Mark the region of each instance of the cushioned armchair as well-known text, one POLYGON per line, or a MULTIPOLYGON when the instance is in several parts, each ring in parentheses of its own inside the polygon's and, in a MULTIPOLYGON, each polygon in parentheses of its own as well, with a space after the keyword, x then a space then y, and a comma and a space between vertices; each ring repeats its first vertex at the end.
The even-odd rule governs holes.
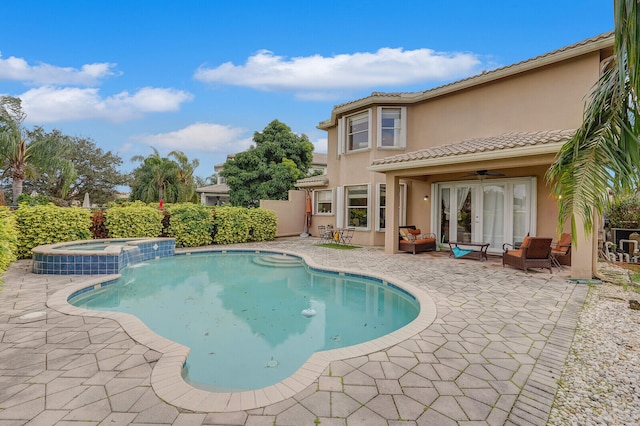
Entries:
POLYGON ((419 228, 417 230, 415 226, 411 225, 412 226, 403 226, 399 227, 399 250, 401 251, 414 253, 428 251, 436 249, 436 237, 433 233, 423 234, 419 228))
POLYGON ((534 237, 526 237, 518 250, 509 249, 510 245, 505 243, 503 246, 504 251, 503 256, 503 266, 508 265, 523 269, 526 273, 529 268, 547 268, 552 274, 551 242, 552 238, 534 237))

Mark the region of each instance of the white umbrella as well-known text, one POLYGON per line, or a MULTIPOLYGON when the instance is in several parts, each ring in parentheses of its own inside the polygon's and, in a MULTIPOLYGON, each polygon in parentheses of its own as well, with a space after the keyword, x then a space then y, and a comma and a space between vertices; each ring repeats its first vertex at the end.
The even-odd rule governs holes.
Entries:
POLYGON ((85 193, 84 200, 82 206, 84 208, 90 208, 91 206, 90 202, 89 193, 85 193))

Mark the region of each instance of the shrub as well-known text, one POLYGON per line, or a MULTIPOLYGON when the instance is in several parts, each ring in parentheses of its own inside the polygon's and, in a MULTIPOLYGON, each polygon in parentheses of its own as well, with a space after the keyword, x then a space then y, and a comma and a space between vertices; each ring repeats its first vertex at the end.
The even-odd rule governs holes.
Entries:
POLYGON ((12 262, 16 259, 18 236, 16 218, 13 212, 8 207, 0 207, 0 274, 4 273, 10 264, 12 262))
POLYGON ((251 241, 270 241, 274 239, 277 231, 277 216, 275 212, 271 210, 260 208, 248 209, 248 214, 250 219, 249 224, 249 233, 251 241))
POLYGON ((31 206, 23 204, 14 212, 17 218, 18 240, 18 249, 17 254, 18 258, 31 258, 31 249, 40 245, 69 241, 89 239, 91 235, 90 228, 91 224, 90 211, 79 207, 69 208, 61 208, 52 204, 31 206))
POLYGON ((611 228, 629 228, 634 229, 639 227, 640 223, 640 199, 634 195, 629 195, 631 196, 622 197, 613 201, 606 212, 606 216, 609 220, 611 228))
POLYGON ((246 208, 240 207, 235 207, 226 206, 222 207, 218 207, 213 210, 214 226, 214 237, 213 241, 217 244, 226 244, 247 242, 249 239, 249 216, 246 208))
POLYGON ((99 210, 94 212, 93 212, 91 216, 92 222, 90 229, 95 239, 101 239, 108 238, 108 230, 106 229, 105 222, 106 219, 104 211, 99 210))
POLYGON ((106 211, 106 217, 105 224, 108 234, 112 238, 138 238, 145 237, 154 238, 160 236, 162 232, 162 225, 163 213, 156 208, 148 206, 141 202, 138 202, 120 206, 113 206, 106 211))
POLYGON ((176 239, 176 247, 193 247, 207 245, 211 244, 212 240, 211 234, 213 226, 213 218, 211 214, 210 209, 204 206, 190 203, 172 204, 168 209, 169 224, 167 228, 167 235, 176 239))

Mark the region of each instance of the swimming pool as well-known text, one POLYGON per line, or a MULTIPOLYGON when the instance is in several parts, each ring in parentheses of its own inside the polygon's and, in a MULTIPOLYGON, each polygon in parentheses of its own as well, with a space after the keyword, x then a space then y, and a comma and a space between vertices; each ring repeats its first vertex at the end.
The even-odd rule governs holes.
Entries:
POLYGON ((417 317, 421 307, 413 295, 383 280, 360 275, 325 271, 309 267, 298 257, 272 253, 218 252, 176 256, 124 269, 119 280, 101 285, 99 289, 77 291, 69 297, 69 302, 81 308, 127 312, 139 318, 154 332, 191 348, 183 373, 186 381, 197 387, 218 392, 234 392, 264 388, 282 381, 297 371, 314 353, 351 346, 381 337, 408 324, 417 317))

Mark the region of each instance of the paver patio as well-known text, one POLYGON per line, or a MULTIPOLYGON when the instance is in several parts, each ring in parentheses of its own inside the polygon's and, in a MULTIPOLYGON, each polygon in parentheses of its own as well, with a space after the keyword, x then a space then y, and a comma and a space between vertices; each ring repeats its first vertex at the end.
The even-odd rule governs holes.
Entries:
POLYGON ((386 255, 378 247, 343 251, 315 246, 316 238, 288 238, 266 243, 237 245, 241 248, 280 250, 304 254, 318 263, 351 271, 379 273, 418 287, 433 299, 437 308, 436 320, 420 333, 396 345, 368 355, 333 362, 312 385, 285 401, 246 411, 198 413, 170 405, 157 396, 151 384, 151 373, 161 354, 133 340, 116 321, 109 319, 66 315, 46 306, 47 297, 69 284, 92 279, 88 277, 30 274, 30 261, 15 262, 6 273, 0 296, 0 425, 172 424, 177 425, 397 425, 545 425, 549 416, 562 366, 570 348, 580 309, 589 288, 566 280, 567 273, 528 272, 502 267, 498 257, 485 262, 453 259, 431 253, 386 255))

